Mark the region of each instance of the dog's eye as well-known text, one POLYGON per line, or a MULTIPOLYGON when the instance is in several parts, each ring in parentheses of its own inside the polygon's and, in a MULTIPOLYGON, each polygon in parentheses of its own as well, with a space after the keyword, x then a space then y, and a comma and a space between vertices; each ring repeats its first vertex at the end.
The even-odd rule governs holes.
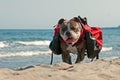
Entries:
POLYGON ((75 29, 75 32, 79 32, 79 29, 75 29))
POLYGON ((73 30, 75 30, 75 28, 73 27, 70 28, 73 30))
POLYGON ((78 27, 77 29, 73 27, 70 28, 74 31, 77 32, 79 31, 78 27))
POLYGON ((62 29, 63 33, 64 32, 67 30, 67 26, 64 26, 62 29))

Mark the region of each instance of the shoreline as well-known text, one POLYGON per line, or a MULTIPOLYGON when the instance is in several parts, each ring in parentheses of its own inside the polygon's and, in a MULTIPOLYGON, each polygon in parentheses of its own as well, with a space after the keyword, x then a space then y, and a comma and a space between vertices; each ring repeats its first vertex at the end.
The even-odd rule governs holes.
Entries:
POLYGON ((64 63, 60 63, 52 65, 41 65, 43 64, 33 66, 29 66, 22 68, 21 68, 14 70, 6 68, 0 68, 0 76, 1 74, 0 80, 58 80, 56 79, 63 80, 119 80, 120 78, 120 58, 115 58, 117 59, 112 59, 108 60, 100 59, 96 61, 90 62, 83 62, 71 65, 64 63))

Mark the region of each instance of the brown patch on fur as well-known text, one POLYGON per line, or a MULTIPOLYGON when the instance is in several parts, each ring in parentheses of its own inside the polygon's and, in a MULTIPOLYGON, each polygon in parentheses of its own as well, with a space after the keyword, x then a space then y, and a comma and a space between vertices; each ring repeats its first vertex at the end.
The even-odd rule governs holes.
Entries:
POLYGON ((80 26, 80 24, 77 17, 77 20, 75 16, 74 18, 71 19, 70 22, 73 27, 76 28, 79 26, 80 26))

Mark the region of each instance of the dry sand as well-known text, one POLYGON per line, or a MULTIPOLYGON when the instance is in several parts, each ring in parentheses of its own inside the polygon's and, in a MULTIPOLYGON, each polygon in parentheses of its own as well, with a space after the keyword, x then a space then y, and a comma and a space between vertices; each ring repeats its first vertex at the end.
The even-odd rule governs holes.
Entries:
POLYGON ((0 69, 0 80, 120 80, 120 58, 116 58, 118 59, 106 60, 99 60, 92 62, 82 62, 77 64, 69 65, 65 63, 61 63, 52 65, 41 65, 31 66, 17 70, 3 69, 5 68, 0 69))

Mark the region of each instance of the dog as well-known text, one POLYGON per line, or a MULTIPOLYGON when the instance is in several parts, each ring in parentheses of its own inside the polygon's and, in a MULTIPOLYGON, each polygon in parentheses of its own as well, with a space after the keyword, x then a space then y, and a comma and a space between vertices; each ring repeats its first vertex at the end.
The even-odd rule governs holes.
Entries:
POLYGON ((61 46, 60 44, 61 48, 62 58, 63 62, 65 62, 69 64, 72 64, 71 59, 70 53, 72 53, 77 54, 77 58, 75 62, 76 63, 78 63, 84 59, 85 55, 86 45, 84 40, 80 43, 80 37, 83 31, 82 24, 81 26, 80 21, 78 17, 75 17, 71 19, 65 23, 64 22, 60 25, 61 27, 60 26, 60 31, 59 31, 61 39, 61 44, 60 42, 61 46), (78 44, 81 43, 79 44, 81 45, 76 45, 78 44))

